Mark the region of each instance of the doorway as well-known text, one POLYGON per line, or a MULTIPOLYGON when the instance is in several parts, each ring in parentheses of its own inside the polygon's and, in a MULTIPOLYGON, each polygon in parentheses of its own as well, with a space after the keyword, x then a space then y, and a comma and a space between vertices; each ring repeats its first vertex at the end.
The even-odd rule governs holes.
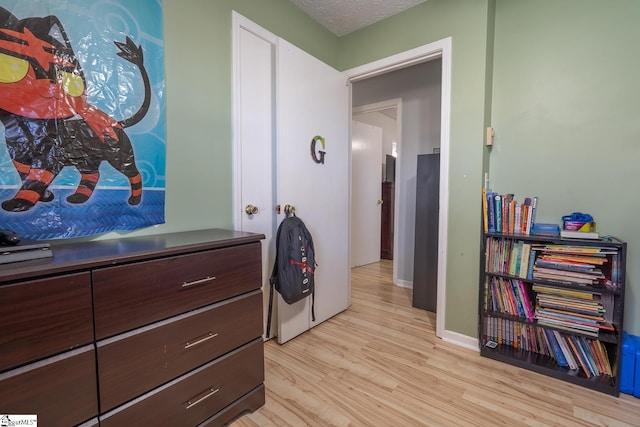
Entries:
MULTIPOLYGON (((446 312, 446 282, 449 181, 450 129, 451 81, 451 38, 447 38, 360 66, 344 71, 352 85, 352 106, 353 104, 355 85, 361 82, 373 81, 371 78, 381 76, 392 71, 402 70, 418 64, 428 63, 437 60, 440 74, 440 101, 438 107, 440 111, 439 125, 438 150, 440 154, 440 190, 438 195, 440 211, 438 223, 438 238, 436 335, 442 338, 445 332, 444 324, 446 312)), ((400 215, 396 221, 396 235, 406 229, 415 219, 415 211, 407 218, 400 215)), ((410 121, 420 122, 422 118, 420 114, 414 117, 407 117, 405 105, 403 102, 403 123, 410 121)), ((407 135, 403 132, 402 137, 403 144, 402 149, 398 154, 399 158, 407 154, 407 135)), ((408 258, 413 257, 402 256, 404 262, 400 262, 401 253, 395 253, 394 258, 398 258, 398 266, 403 265, 409 270, 406 263, 408 258)), ((411 191, 405 187, 397 204, 402 204, 402 197, 406 198, 411 191)), ((402 277, 393 281, 402 286, 402 277)), ((394 268, 394 277, 401 267, 394 268)), ((413 266, 413 259, 409 259, 409 265, 413 266)), ((388 94, 387 99, 398 95, 388 94)), ((368 100, 362 103, 367 104, 375 101, 368 100)), ((398 236, 396 241, 400 242, 402 238, 398 236)), ((413 196, 415 203, 415 186, 413 196)), ((413 239, 409 243, 413 247, 413 239)))
MULTIPOLYGON (((398 166, 395 175, 384 184, 393 189, 395 205, 394 214, 395 223, 394 232, 393 284, 410 288, 416 291, 429 285, 430 291, 414 301, 414 306, 435 311, 437 305, 436 296, 437 253, 421 251, 417 231, 422 229, 435 230, 431 246, 437 246, 438 219, 425 222, 426 218, 418 214, 417 206, 424 204, 438 206, 437 197, 427 200, 418 194, 418 157, 440 149, 441 98, 442 62, 439 57, 425 62, 389 72, 354 83, 352 93, 354 120, 361 120, 374 125, 385 126, 390 120, 393 124, 387 132, 385 154, 398 166), (417 272, 421 272, 428 265, 427 277, 435 277, 427 283, 417 272), (403 112, 397 120, 391 120, 398 108, 403 112), (362 106, 362 102, 377 102, 362 106), (391 110, 394 114, 380 114, 391 110), (387 97, 396 97, 390 101, 387 97), (395 134, 401 135, 401 141, 395 134), (428 301, 421 301, 428 297, 428 301)), ((357 248, 357 241, 351 245, 357 248)))
MULTIPOLYGON (((247 90, 246 85, 242 85, 238 66, 242 58, 254 59, 252 55, 242 56, 237 44, 242 41, 243 34, 247 35, 264 54, 260 58, 265 69, 271 70, 254 80, 262 83, 266 101, 264 106, 266 118, 264 135, 272 142, 282 137, 281 131, 275 129, 274 117, 280 117, 274 108, 280 108, 280 102, 276 102, 281 86, 274 81, 280 77, 274 73, 269 77, 268 73, 279 68, 274 66, 280 47, 289 45, 234 12, 234 45, 233 49, 234 63, 234 205, 234 228, 244 230, 243 221, 249 224, 256 224, 255 220, 245 217, 245 203, 243 199, 243 170, 248 170, 242 166, 243 148, 241 141, 250 142, 251 146, 260 143, 243 137, 242 123, 256 123, 250 118, 257 115, 251 102, 242 102, 240 87, 247 90), (247 111, 242 111, 237 107, 247 107, 247 111)), ((441 133, 440 137, 441 171, 443 177, 448 177, 451 46, 452 39, 448 38, 342 72, 342 88, 345 80, 354 83, 392 71, 440 58, 442 72, 441 133)), ((442 179, 439 199, 441 208, 438 244, 438 305, 436 334, 442 338, 444 330, 445 306, 447 213, 448 201, 448 179, 442 179)), ((331 149, 336 151, 328 154, 328 158, 348 162, 344 168, 347 173, 345 179, 341 174, 329 174, 325 179, 313 180, 325 189, 342 188, 351 189, 351 184, 348 172, 351 152, 340 153, 340 145, 330 145, 331 149)), ((350 199, 343 203, 326 203, 318 210, 322 215, 321 220, 311 222, 318 225, 327 218, 346 218, 347 222, 350 214, 350 199)), ((267 201, 267 207, 260 210, 258 216, 265 212, 272 216, 265 223, 267 240, 264 245, 265 268, 271 265, 274 251, 273 230, 276 221, 267 201)), ((350 280, 332 280, 328 282, 341 286, 340 291, 349 291, 350 280)), ((349 262, 350 248, 346 247, 345 252, 334 251, 340 260, 344 260, 345 264, 349 262)), ((281 182, 274 177, 275 173, 272 169, 260 182, 281 182)), ((344 122, 348 123, 352 111, 344 109, 344 122)), ((350 231, 347 224, 341 235, 348 236, 350 231)), ((276 149, 261 160, 279 154, 276 149)), ((343 139, 336 137, 328 139, 332 141, 348 140, 348 136, 343 139)), ((305 218, 314 210, 304 208, 305 218)), ((399 217, 397 230, 405 226, 399 217)), ((340 239, 341 243, 350 241, 348 237, 344 240, 340 239)), ((307 141, 306 136, 297 140, 307 141)), ((320 64, 315 68, 325 68, 320 64)), ((349 300, 349 292, 344 296, 349 300)))
MULTIPOLYGON (((352 107, 352 120, 379 127, 382 135, 381 160, 380 164, 373 166, 377 171, 379 198, 381 203, 381 211, 380 224, 374 225, 379 227, 380 244, 379 259, 392 260, 392 283, 403 287, 404 283, 398 283, 396 257, 398 244, 395 231, 398 227, 397 221, 398 217, 395 213, 399 211, 399 198, 394 196, 399 193, 401 183, 397 182, 396 176, 400 176, 398 154, 401 150, 402 130, 402 98, 394 98, 370 104, 352 107)), ((364 235, 365 240, 360 242, 352 241, 352 252, 358 246, 372 245, 376 242, 367 240, 369 235, 379 236, 374 232, 364 235)), ((356 189, 356 183, 352 177, 352 217, 357 215, 357 207, 354 200, 356 189)), ((352 165, 355 154, 352 147, 352 165)), ((355 172, 352 166, 352 176, 355 172)))

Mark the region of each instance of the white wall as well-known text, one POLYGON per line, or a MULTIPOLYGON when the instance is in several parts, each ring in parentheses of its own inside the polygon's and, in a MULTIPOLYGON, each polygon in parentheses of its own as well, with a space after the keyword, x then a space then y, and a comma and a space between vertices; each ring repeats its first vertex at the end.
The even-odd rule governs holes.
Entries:
POLYGON ((382 128, 382 151, 383 165, 385 160, 385 155, 392 155, 392 143, 397 141, 397 129, 396 120, 375 110, 374 112, 362 113, 353 116, 354 120, 382 128))
POLYGON ((417 155, 432 153, 434 148, 439 148, 441 111, 441 60, 438 59, 354 83, 352 92, 353 100, 353 108, 394 98, 402 98, 402 140, 398 155, 400 175, 397 179, 401 181, 400 193, 395 196, 400 198, 398 217, 399 248, 394 255, 397 259, 398 270, 397 275, 399 283, 412 283, 413 279, 416 175, 417 155))

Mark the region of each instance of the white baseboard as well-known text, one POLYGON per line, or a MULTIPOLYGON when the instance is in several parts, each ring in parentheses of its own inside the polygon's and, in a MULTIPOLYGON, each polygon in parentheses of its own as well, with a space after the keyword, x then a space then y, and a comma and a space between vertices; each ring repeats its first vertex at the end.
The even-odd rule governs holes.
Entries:
POLYGON ((445 330, 442 338, 443 340, 458 346, 479 352, 479 343, 477 338, 467 336, 456 332, 445 330))
POLYGON ((397 281, 395 284, 400 287, 412 289, 413 287, 413 283, 412 281, 398 280, 397 281))

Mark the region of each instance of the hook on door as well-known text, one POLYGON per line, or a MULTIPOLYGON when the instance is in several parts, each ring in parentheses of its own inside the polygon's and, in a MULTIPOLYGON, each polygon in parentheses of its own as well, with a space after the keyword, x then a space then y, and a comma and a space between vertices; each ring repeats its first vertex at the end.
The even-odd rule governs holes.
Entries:
POLYGON ((291 214, 295 215, 295 207, 291 205, 287 204, 284 207, 284 211, 287 216, 288 216, 291 214))

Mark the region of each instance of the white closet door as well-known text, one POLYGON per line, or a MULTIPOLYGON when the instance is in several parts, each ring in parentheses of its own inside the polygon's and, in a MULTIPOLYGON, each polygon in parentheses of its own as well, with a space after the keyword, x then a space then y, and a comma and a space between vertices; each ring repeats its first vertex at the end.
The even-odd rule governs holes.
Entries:
MULTIPOLYGON (((276 103, 277 115, 277 199, 282 208, 287 204, 294 206, 296 214, 304 221, 314 238, 317 266, 315 274, 315 323, 311 317, 311 299, 307 298, 289 306, 279 297, 278 304, 278 340, 281 344, 347 308, 350 302, 349 235, 349 96, 346 76, 280 38, 278 42, 276 103), (317 163, 312 157, 312 140, 317 136, 323 138, 324 148, 319 138, 315 145, 316 158, 321 159, 320 151, 324 151, 324 163, 317 163)), ((284 211, 279 217, 284 218, 284 211)))

